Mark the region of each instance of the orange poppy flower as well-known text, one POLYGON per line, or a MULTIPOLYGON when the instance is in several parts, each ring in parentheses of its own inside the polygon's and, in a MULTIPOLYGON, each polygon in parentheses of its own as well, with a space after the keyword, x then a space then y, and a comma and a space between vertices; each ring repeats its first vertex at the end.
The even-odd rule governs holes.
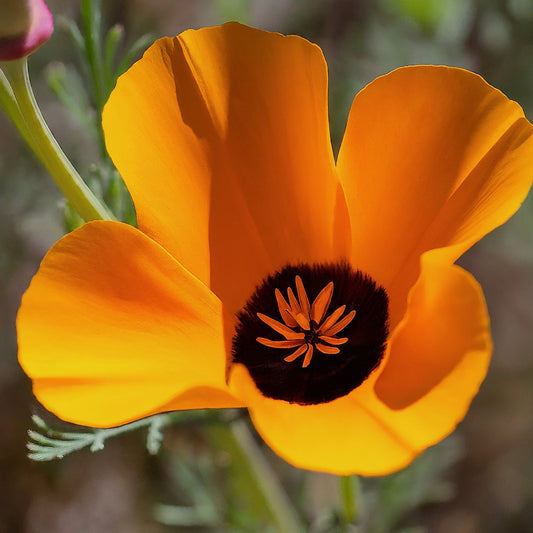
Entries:
POLYGON ((464 416, 487 371, 491 350, 489 322, 482 290, 472 276, 453 262, 479 239, 506 220, 519 208, 531 184, 533 152, 532 128, 519 106, 476 75, 462 69, 430 66, 404 67, 375 80, 355 97, 338 158, 334 161, 328 128, 326 64, 320 49, 302 38, 269 33, 232 23, 157 41, 119 81, 104 111, 104 126, 108 148, 134 199, 140 229, 116 222, 90 222, 59 241, 47 255, 23 299, 18 318, 20 362, 33 381, 35 397, 64 420, 99 427, 118 425, 162 411, 198 408, 247 407, 258 432, 277 453, 296 466, 341 474, 381 475, 405 466, 421 451, 448 435, 464 416))

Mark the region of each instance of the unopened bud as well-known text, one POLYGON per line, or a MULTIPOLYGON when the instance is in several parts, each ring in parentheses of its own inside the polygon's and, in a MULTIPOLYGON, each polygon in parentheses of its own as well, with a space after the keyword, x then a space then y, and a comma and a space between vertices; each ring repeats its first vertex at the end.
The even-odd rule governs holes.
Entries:
POLYGON ((53 31, 53 21, 52 16, 44 0, 0 0, 0 61, 18 59, 28 55, 49 39, 53 31))

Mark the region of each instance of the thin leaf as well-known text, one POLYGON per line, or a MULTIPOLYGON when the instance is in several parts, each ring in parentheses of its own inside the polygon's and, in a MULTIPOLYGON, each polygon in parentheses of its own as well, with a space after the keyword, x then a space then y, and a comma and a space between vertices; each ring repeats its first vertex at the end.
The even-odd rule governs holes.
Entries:
POLYGON ((116 78, 113 69, 116 58, 117 49, 124 36, 124 30, 123 26, 117 24, 108 31, 105 43, 104 54, 104 75, 106 90, 106 94, 109 95, 116 82, 116 78))

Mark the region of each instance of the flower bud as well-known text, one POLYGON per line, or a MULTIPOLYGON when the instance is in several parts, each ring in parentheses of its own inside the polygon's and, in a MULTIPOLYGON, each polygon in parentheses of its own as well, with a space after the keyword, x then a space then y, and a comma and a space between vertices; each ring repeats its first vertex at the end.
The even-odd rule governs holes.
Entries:
POLYGON ((28 55, 49 39, 53 31, 53 21, 52 16, 44 0, 0 0, 0 61, 18 59, 28 55))

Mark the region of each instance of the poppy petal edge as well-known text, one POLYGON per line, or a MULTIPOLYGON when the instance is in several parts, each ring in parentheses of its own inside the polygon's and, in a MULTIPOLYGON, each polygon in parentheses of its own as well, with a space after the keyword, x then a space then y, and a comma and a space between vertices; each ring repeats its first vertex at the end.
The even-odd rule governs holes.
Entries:
MULTIPOLYGON (((197 387, 212 387, 230 395, 225 382, 227 347, 226 336, 231 332, 220 301, 204 285, 181 266, 159 245, 131 226, 114 222, 92 222, 64 237, 48 253, 23 298, 17 319, 20 363, 33 382, 35 395, 46 407, 63 419, 79 424, 101 427, 119 425, 155 412, 177 396, 197 387)), ((218 399, 216 404, 202 403, 196 407, 220 407, 218 399)))

